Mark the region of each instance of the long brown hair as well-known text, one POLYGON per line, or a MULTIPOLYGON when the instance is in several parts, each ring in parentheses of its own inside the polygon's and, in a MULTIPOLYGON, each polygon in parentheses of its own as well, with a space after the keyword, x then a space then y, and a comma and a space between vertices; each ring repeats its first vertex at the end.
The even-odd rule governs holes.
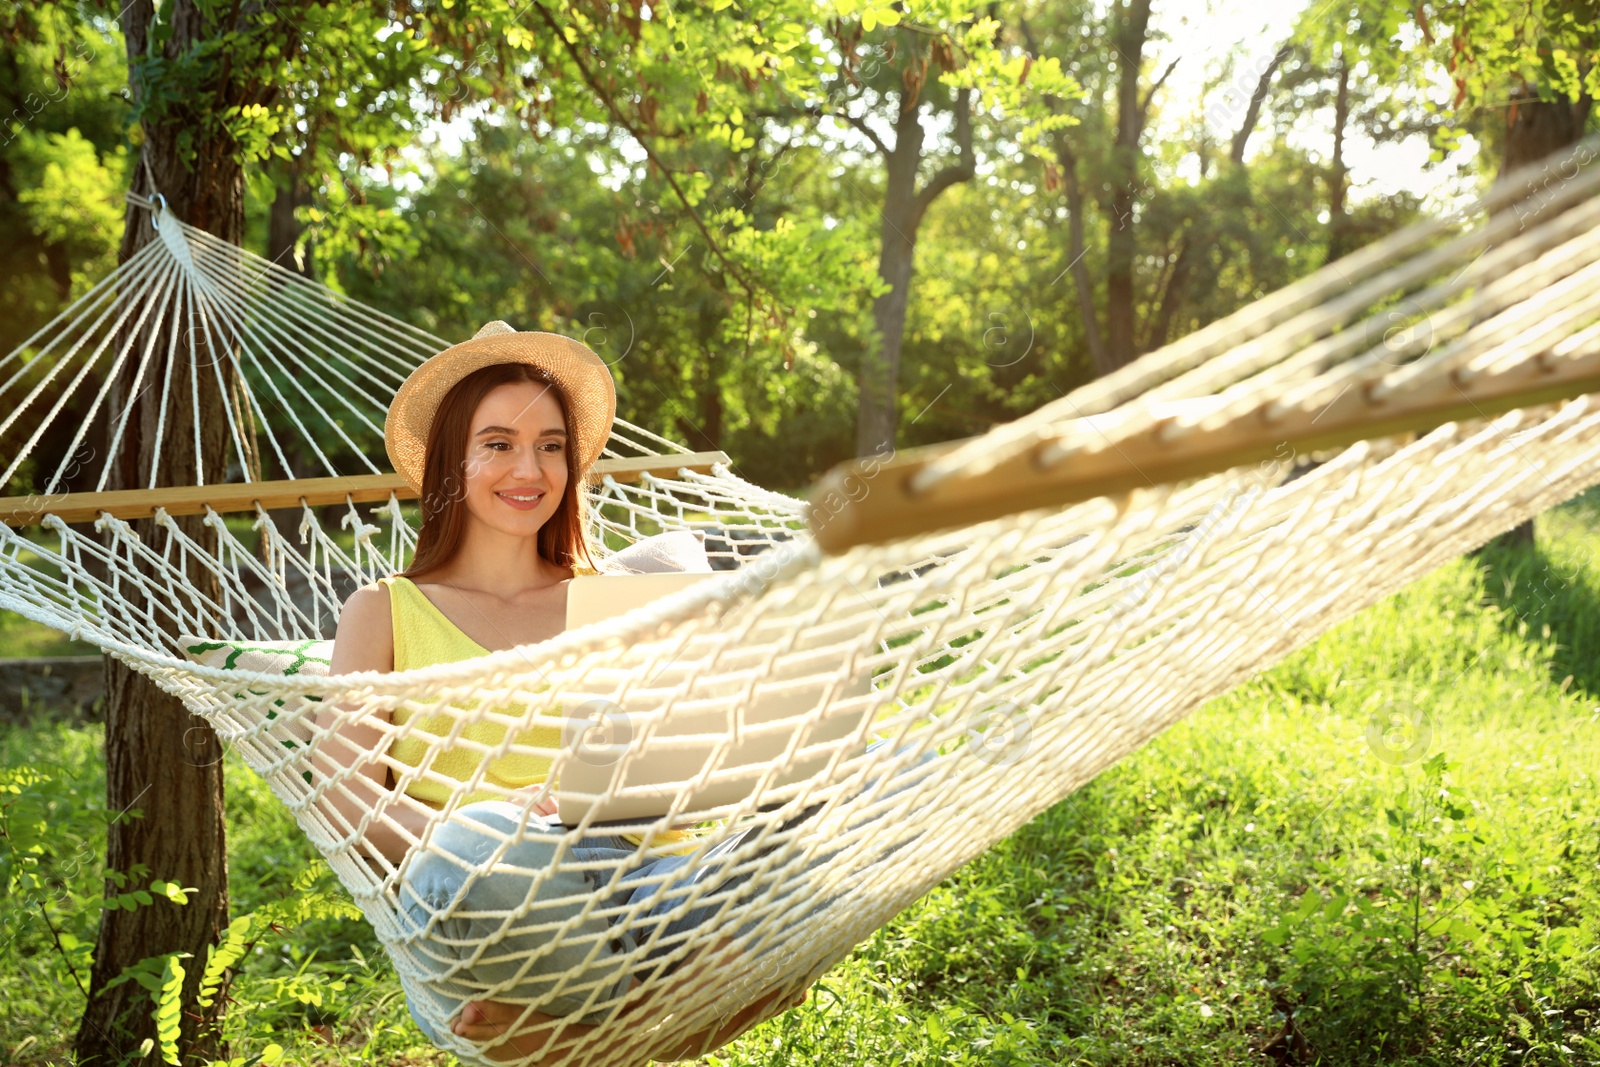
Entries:
MULTIPOLYGON (((400 574, 413 579, 447 564, 458 551, 466 528, 467 510, 464 503, 466 452, 473 416, 487 393, 502 385, 521 381, 547 386, 556 399, 567 422, 568 400, 559 386, 537 368, 525 363, 509 362, 485 366, 463 377, 445 394, 430 425, 420 497, 422 520, 411 565, 400 574)), ((577 450, 570 442, 564 450, 568 477, 560 505, 537 533, 538 554, 558 566, 571 567, 578 574, 596 572, 588 534, 586 472, 575 469, 577 450)))

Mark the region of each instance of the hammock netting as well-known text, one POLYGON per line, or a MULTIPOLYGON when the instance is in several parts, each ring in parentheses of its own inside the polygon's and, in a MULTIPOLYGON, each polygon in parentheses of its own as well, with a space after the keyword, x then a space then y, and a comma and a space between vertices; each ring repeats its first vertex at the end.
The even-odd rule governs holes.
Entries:
MULTIPOLYGON (((1592 394, 1562 399, 1182 479, 1151 468, 1147 485, 830 553, 819 543, 806 502, 749 484, 726 468, 673 469, 683 447, 619 420, 606 457, 655 457, 637 479, 598 478, 590 518, 607 553, 664 530, 705 530, 719 573, 647 607, 540 643, 417 670, 327 676, 327 644, 348 593, 405 566, 415 543, 415 506, 401 499, 205 517, 216 546, 189 539, 164 509, 143 541, 123 517, 68 524, 47 506, 32 526, 0 527, 0 606, 99 646, 174 694, 270 784, 364 911, 440 1045, 472 1062, 506 1053, 450 1034, 449 1006, 470 999, 509 1001, 557 1018, 539 1063, 623 1064, 697 1034, 774 989, 798 991, 943 878, 1184 715, 1444 562, 1600 481, 1600 411, 1592 394), (485 847, 466 859, 456 845, 468 796, 498 795, 482 768, 518 755, 553 759, 552 783, 578 761, 614 772, 577 826, 550 826, 528 814, 475 829, 485 847), (669 813, 634 823, 627 845, 603 854, 581 846, 607 801, 623 797, 630 764, 677 748, 691 754, 669 813), (427 745, 419 766, 389 760, 396 787, 374 800, 329 753, 341 731, 383 709, 380 735, 427 745), (500 875, 498 901, 420 899, 406 890, 423 863, 464 865, 466 881, 500 875), (358 845, 370 826, 386 820, 408 833, 411 848, 397 864, 358 845), (803 695, 786 723, 749 723, 744 711, 776 690, 803 695), (540 722, 584 725, 557 749, 529 746, 520 730, 540 722), (434 757, 460 747, 485 755, 464 782, 434 769, 434 757), (700 786, 747 782, 743 801, 696 807, 700 786), (418 780, 446 784, 452 798, 438 810, 404 792, 418 780), (197 564, 215 575, 219 596, 206 596, 184 575, 197 564), (644 860, 687 857, 654 880, 636 877, 644 860), (530 842, 555 858, 534 868, 515 865, 530 842)), ((1587 144, 1532 195, 1509 182, 1454 217, 1409 227, 1026 417, 945 452, 918 475, 925 487, 973 484, 1030 449, 1045 466, 1084 463, 1159 433, 1177 455, 1200 436, 1319 413, 1355 389, 1376 412, 1417 390, 1458 389, 1502 375, 1559 376, 1600 353, 1600 171, 1587 144)), ((156 382, 165 411, 198 402, 200 377, 231 365, 236 382, 222 392, 237 480, 384 474, 383 413, 406 373, 449 343, 279 268, 130 195, 161 235, 0 364, 0 482, 45 493, 82 474, 86 445, 107 441, 97 488, 105 488, 121 433, 110 380, 130 363, 179 368, 156 382)), ((861 495, 890 491, 864 478, 861 495)))

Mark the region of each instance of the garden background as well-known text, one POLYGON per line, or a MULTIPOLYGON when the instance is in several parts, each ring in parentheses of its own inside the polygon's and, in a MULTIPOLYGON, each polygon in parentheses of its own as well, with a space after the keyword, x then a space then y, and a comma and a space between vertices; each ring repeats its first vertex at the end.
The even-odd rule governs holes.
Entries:
MULTIPOLYGON (((848 456, 977 434, 1217 318, 1413 220, 1447 212, 1502 173, 1582 137, 1600 78, 1592 4, 1343 0, 1282 4, 800 2, 344 4, 133 0, 125 6, 73 1, 0 11, 0 352, 20 345, 127 254, 127 189, 163 190, 181 216, 442 337, 465 338, 491 318, 580 337, 613 365, 622 417, 695 448, 726 450, 742 477, 789 493, 848 456)), ((818 984, 810 1001, 717 1053, 715 1063, 1600 1063, 1600 683, 1598 500, 1582 498, 1408 589, 1205 709, 950 879, 818 984)), ((97 714, 18 698, 0 710, 0 1047, 5 1063, 66 1063, 96 1048, 83 1036, 98 923, 108 909, 183 907, 148 894, 149 871, 105 869, 105 836, 124 805, 107 803, 97 714)), ((263 785, 230 761, 226 769, 230 914, 255 916, 247 948, 228 970, 214 1040, 184 1046, 190 1062, 447 1063, 414 1030, 377 943, 263 785)), ((86 647, 9 615, 0 620, 0 656, 70 656, 86 647)), ((150 1007, 136 977, 122 995, 150 1007)))

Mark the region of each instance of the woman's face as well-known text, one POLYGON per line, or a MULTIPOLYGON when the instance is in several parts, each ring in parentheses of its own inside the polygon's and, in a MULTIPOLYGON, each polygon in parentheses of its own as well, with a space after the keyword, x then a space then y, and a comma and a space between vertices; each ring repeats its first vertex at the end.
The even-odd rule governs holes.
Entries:
POLYGON ((474 414, 465 453, 465 503, 471 515, 495 529, 517 536, 533 536, 559 508, 568 482, 567 451, 570 447, 561 406, 549 385, 515 381, 496 387, 483 398, 474 414))

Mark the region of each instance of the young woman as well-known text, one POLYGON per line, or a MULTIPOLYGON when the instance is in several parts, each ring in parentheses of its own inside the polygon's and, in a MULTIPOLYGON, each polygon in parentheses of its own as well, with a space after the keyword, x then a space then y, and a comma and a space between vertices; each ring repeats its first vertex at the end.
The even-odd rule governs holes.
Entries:
MULTIPOLYGON (((397 470, 419 493, 423 521, 410 568, 353 593, 342 609, 330 672, 404 670, 549 640, 564 629, 567 584, 577 574, 594 572, 581 499, 584 477, 608 438, 615 411, 615 388, 606 364, 579 342, 549 333, 519 333, 493 322, 472 339, 430 358, 402 384, 386 418, 386 448, 397 470)), ((385 812, 364 830, 361 846, 379 862, 401 870, 401 909, 421 931, 434 913, 509 911, 524 905, 532 882, 520 872, 552 867, 553 845, 522 839, 501 858, 506 870, 466 876, 501 840, 494 831, 560 828, 555 803, 541 792, 551 761, 515 753, 489 762, 481 778, 501 791, 474 795, 431 835, 429 850, 407 858, 458 783, 480 770, 481 752, 464 748, 431 752, 425 734, 447 735, 454 724, 446 715, 413 723, 413 735, 387 744, 373 713, 332 733, 318 752, 325 772, 356 771, 326 802, 334 819, 353 829, 375 807, 385 812), (397 792, 397 768, 409 783, 397 792)), ((450 917, 436 923, 429 949, 441 971, 438 981, 403 980, 414 1018, 432 1040, 442 1039, 430 1020, 450 1019, 452 1033, 475 1043, 510 1038, 484 1053, 493 1060, 520 1060, 543 1052, 558 1022, 565 1036, 583 1032, 583 996, 550 998, 560 1015, 528 1011, 525 1001, 555 988, 562 976, 593 965, 590 937, 614 944, 603 918, 570 927, 554 953, 534 935, 500 932, 499 923, 450 917), (503 962, 477 964, 447 981, 443 974, 492 937, 503 962), (521 1002, 472 999, 472 991, 508 979, 521 1002)), ((708 1052, 767 1015, 804 999, 773 990, 713 1028, 669 1048, 631 1049, 644 1059, 708 1052)), ((716 863, 686 871, 679 855, 644 862, 632 841, 593 835, 580 840, 570 855, 638 868, 636 876, 675 871, 685 885, 716 874, 716 863)), ((545 879, 540 895, 556 907, 597 887, 576 873, 545 879)), ((516 740, 543 749, 560 748, 560 729, 534 726, 516 740)), ((503 726, 475 722, 461 736, 489 745, 504 740, 503 726)), ((675 937, 709 916, 705 906, 667 925, 675 937)), ((639 979, 623 974, 599 1001, 627 996, 639 979)), ((672 980, 689 982, 697 968, 692 960, 672 980)))

